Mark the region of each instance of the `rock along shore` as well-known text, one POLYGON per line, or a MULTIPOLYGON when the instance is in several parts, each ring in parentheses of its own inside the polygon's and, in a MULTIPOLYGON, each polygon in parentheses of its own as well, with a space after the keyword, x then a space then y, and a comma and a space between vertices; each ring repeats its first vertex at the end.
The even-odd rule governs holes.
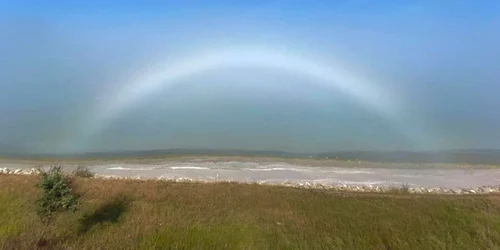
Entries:
MULTIPOLYGON (((443 187, 427 188, 404 185, 356 185, 339 183, 333 184, 327 184, 311 181, 299 181, 291 180, 278 182, 274 181, 248 181, 239 182, 237 183, 255 184, 301 188, 316 189, 322 189, 338 191, 357 192, 371 192, 386 193, 395 192, 421 194, 437 194, 460 195, 483 194, 500 193, 500 185, 462 188, 441 188, 443 187)), ((130 177, 107 175, 95 175, 94 178, 103 179, 143 180, 155 180, 181 182, 210 183, 214 183, 235 182, 233 181, 223 181, 214 179, 210 180, 200 179, 194 179, 181 177, 171 178, 160 177, 156 178, 145 178, 140 176, 130 177)), ((38 175, 42 170, 34 168, 28 169, 18 169, 0 168, 0 174, 25 175, 38 175)))

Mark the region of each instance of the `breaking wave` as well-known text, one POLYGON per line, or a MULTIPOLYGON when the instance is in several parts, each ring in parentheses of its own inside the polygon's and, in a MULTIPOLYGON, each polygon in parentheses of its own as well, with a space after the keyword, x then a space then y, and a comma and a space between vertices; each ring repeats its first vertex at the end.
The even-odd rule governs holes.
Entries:
POLYGON ((272 168, 244 168, 241 170, 256 171, 289 171, 306 172, 310 172, 311 170, 306 169, 290 168, 278 167, 274 167, 272 168))
POLYGON ((210 170, 210 168, 206 167, 187 166, 174 166, 170 167, 170 169, 175 170, 210 170))
POLYGON ((157 169, 153 167, 149 167, 143 168, 145 167, 134 168, 118 167, 112 167, 110 168, 105 168, 108 170, 120 170, 129 171, 129 170, 133 171, 136 170, 134 171, 141 170, 152 170, 157 169))

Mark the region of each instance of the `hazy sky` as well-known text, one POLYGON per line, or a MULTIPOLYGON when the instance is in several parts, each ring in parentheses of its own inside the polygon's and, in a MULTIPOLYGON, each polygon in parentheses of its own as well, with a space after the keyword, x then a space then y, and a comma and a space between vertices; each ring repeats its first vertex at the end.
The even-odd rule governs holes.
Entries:
POLYGON ((500 1, 491 0, 473 1, 448 0, 436 1, 329 1, 295 0, 273 1, 101 1, 15 1, 0 1, 0 151, 33 152, 56 152, 182 148, 214 148, 267 149, 306 152, 345 150, 364 150, 482 148, 500 148, 500 1), (383 111, 391 109, 390 102, 398 111, 386 115, 383 111), (148 93, 146 85, 153 82, 158 85, 148 93), (384 95, 375 95, 372 90, 381 91, 384 95), (208 53, 216 59, 204 59, 208 53))

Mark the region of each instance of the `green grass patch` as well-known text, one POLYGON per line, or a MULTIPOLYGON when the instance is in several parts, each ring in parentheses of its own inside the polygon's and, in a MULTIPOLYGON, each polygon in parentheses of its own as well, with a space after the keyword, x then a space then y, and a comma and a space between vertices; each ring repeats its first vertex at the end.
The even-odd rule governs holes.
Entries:
MULTIPOLYGON (((323 249, 327 248, 346 249, 498 249, 500 245, 500 195, 466 196, 413 195, 407 193, 385 194, 335 192, 331 191, 228 183, 211 184, 152 181, 108 180, 77 178, 75 183, 77 192, 81 194, 81 211, 64 214, 55 222, 56 226, 48 235, 48 247, 58 249, 323 249)), ((32 204, 36 198, 35 176, 9 176, 0 176, 0 248, 15 249, 33 249, 39 225, 32 204)))

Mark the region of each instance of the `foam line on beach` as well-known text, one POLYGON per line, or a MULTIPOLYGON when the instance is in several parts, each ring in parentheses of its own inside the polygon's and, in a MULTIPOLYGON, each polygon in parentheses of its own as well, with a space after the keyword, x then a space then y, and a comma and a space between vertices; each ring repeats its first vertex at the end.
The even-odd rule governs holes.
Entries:
POLYGON ((176 170, 211 170, 211 168, 205 167, 189 166, 173 166, 168 168, 171 168, 169 169, 176 170))
POLYGON ((271 171, 288 171, 305 172, 309 172, 312 170, 306 169, 293 168, 277 167, 274 167, 270 168, 243 168, 240 170, 255 171, 266 171, 264 172, 271 171))
POLYGON ((116 170, 133 171, 142 171, 153 170, 156 168, 152 167, 138 167, 134 168, 120 167, 112 167, 108 168, 105 169, 109 170, 116 170))

